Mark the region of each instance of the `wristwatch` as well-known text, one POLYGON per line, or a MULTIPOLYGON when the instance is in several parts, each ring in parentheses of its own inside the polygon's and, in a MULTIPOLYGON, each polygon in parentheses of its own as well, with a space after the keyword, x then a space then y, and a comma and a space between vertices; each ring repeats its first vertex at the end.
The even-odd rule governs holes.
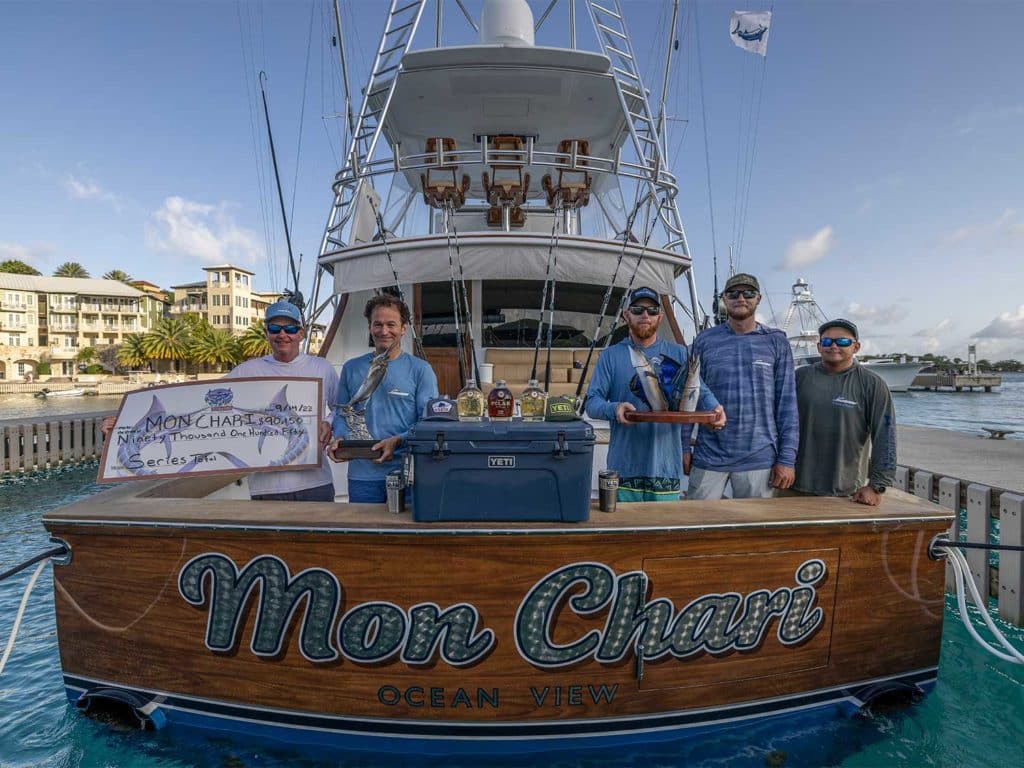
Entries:
POLYGON ((876 493, 881 494, 885 494, 887 486, 880 484, 874 484, 871 487, 876 493))

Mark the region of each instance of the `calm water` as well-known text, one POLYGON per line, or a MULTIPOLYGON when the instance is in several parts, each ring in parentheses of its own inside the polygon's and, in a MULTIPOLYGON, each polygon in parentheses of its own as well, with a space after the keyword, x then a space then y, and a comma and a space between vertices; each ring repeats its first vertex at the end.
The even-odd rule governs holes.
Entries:
POLYGON ((1007 428, 1017 430, 1016 434, 1010 435, 1007 439, 1024 439, 1024 373, 1002 374, 1002 385, 992 393, 978 392, 919 392, 897 393, 893 395, 898 423, 919 426, 934 427, 983 435, 981 427, 1007 428))
MULTIPOLYGON (((492 765, 580 768, 623 766, 765 766, 768 759, 785 754, 784 766, 950 766, 1021 766, 1024 753, 1024 669, 997 660, 981 651, 962 628, 953 600, 947 599, 939 682, 930 695, 907 711, 828 723, 771 722, 745 727, 710 741, 676 740, 640 750, 559 753, 504 760, 423 758, 417 765, 442 767, 492 765)), ((116 730, 83 717, 67 706, 62 684, 53 614, 51 569, 45 569, 36 587, 12 657, 0 681, 0 768, 122 766, 126 768, 163 767, 241 768, 245 766, 400 766, 414 764, 407 758, 390 760, 374 754, 325 754, 313 758, 258 746, 116 730)), ((49 542, 39 521, 42 512, 98 492, 94 466, 48 473, 0 485, 0 570, 45 548, 49 542)), ((955 395, 912 393, 895 397, 900 422, 976 432, 978 425, 1016 427, 1024 431, 1024 374, 1004 378, 1003 392, 996 394, 955 395)), ((5 642, 31 569, 0 584, 0 645, 5 642)), ((119 397, 46 403, 62 413, 81 412, 95 404, 95 410, 114 410, 119 397)), ((0 419, 20 415, 39 405, 31 397, 7 396, 0 398, 0 419)), ((1024 647, 1024 631, 998 623, 1018 647, 1024 647)))
POLYGON ((73 414, 116 411, 122 399, 122 395, 106 396, 87 396, 49 399, 37 398, 30 394, 1 394, 0 399, 0 420, 14 419, 22 417, 58 416, 73 414))

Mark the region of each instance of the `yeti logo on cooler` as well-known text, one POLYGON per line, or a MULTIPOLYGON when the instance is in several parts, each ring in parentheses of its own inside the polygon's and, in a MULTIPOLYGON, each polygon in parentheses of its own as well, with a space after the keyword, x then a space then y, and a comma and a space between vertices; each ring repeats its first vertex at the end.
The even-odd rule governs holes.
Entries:
POLYGON ((515 456, 488 456, 488 468, 515 468, 516 464, 516 460, 515 456))

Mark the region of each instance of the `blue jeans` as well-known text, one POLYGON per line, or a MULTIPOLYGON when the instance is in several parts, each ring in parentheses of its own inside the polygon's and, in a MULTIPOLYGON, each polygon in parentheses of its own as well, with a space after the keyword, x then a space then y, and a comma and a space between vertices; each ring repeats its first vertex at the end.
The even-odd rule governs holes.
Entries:
POLYGON ((386 482, 384 479, 374 480, 363 480, 348 478, 348 494, 350 503, 386 503, 387 498, 386 491, 386 482))
POLYGON ((295 501, 309 501, 334 502, 335 496, 333 483, 328 483, 323 485, 293 492, 283 493, 257 494, 251 496, 252 500, 295 501))

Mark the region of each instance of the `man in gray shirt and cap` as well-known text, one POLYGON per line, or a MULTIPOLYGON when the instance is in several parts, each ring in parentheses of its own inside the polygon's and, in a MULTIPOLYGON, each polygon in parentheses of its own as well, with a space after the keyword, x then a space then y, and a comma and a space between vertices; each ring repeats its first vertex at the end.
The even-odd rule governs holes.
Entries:
POLYGON ((796 387, 800 426, 800 436, 793 490, 820 496, 850 496, 854 501, 877 507, 887 487, 893 485, 896 462, 896 433, 893 403, 887 385, 879 376, 857 362, 854 357, 860 346, 856 324, 844 319, 834 319, 820 325, 818 348, 822 361, 797 369, 796 387))

